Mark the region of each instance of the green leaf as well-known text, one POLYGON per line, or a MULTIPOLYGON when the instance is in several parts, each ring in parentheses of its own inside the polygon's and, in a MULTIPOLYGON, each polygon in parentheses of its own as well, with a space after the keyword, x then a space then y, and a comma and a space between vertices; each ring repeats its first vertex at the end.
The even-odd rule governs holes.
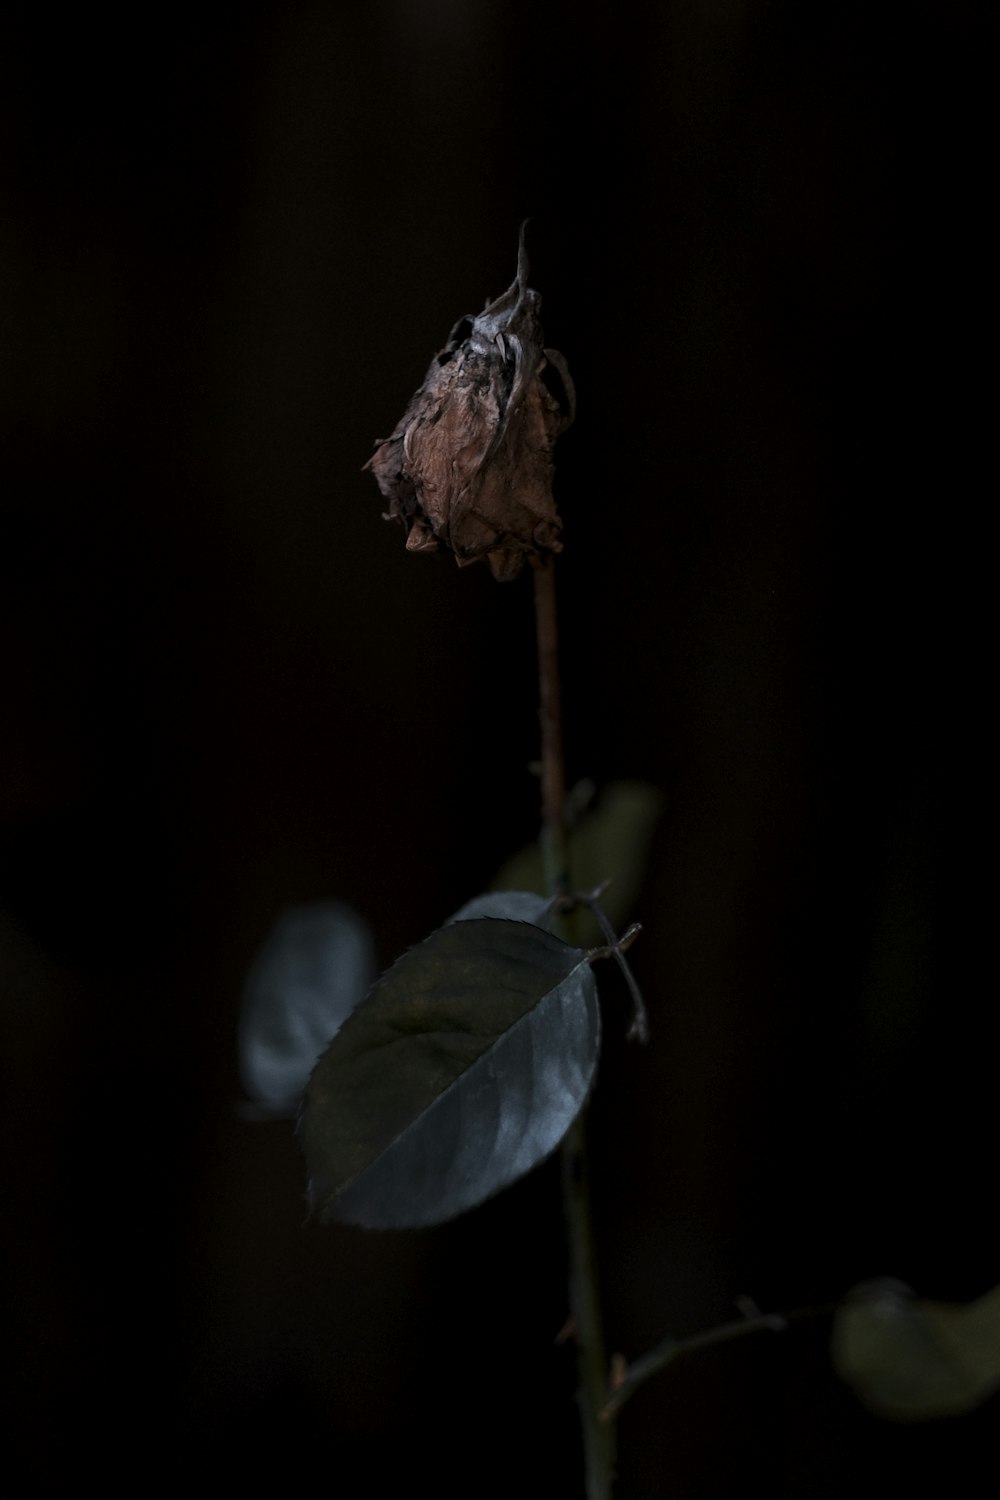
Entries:
MULTIPOLYGON (((613 927, 620 930, 630 918, 640 893, 653 833, 663 806, 663 796, 656 788, 639 781, 622 781, 609 784, 594 807, 584 812, 570 831, 568 851, 571 884, 574 890, 589 891, 610 877, 611 883, 600 901, 613 927)), ((544 893, 546 886, 539 846, 535 844, 523 848, 503 865, 492 883, 495 890, 517 890, 544 893)), ((574 937, 589 945, 603 941, 598 926, 588 912, 574 914, 574 937)))
POLYGON ((1000 1286, 968 1305, 919 1300, 904 1284, 886 1277, 855 1287, 838 1309, 833 1323, 832 1354, 835 1369, 873 1413, 890 1420, 909 1421, 952 1416, 974 1409, 1000 1388, 1000 1286))
POLYGON ((310 1206, 321 1222, 342 1221, 370 1227, 405 1227, 440 1223, 478 1204, 528 1172, 556 1148, 584 1104, 595 1072, 600 1040, 600 1021, 595 983, 584 953, 537 926, 515 921, 476 918, 450 923, 404 955, 376 984, 363 1004, 350 1016, 314 1070, 307 1087, 299 1129, 308 1170, 310 1206))

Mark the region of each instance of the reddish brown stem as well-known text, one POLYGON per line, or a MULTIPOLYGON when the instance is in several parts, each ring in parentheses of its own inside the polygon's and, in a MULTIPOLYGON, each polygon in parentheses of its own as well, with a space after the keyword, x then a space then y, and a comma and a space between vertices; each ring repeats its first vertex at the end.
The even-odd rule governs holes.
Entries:
MULTIPOLYGON (((610 1395, 591 1217, 584 1118, 581 1113, 569 1131, 562 1147, 563 1198, 567 1237, 570 1309, 577 1347, 578 1395, 584 1450, 586 1500, 610 1500, 614 1467, 615 1439, 614 1424, 602 1415, 610 1395)), ((542 783, 542 849, 548 895, 564 895, 569 886, 557 616, 554 563, 551 556, 535 565, 535 597, 539 667, 542 783)))
POLYGON ((559 664, 559 649, 554 560, 549 556, 536 564, 534 571, 540 702, 542 818, 542 849, 548 895, 562 895, 568 888, 566 833, 565 782, 559 664))

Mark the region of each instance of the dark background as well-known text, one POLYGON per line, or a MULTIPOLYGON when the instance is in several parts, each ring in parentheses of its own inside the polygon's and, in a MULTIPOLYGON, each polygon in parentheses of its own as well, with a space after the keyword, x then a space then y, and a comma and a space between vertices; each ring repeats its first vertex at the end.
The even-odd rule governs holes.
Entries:
MULTIPOLYGON (((860 1278, 891 1272, 933 1297, 970 1299, 996 1283, 993 975, 986 929, 995 753, 988 738, 995 421, 995 8, 954 0, 878 5, 716 0, 589 6, 516 0, 349 2, 108 13, 5 6, 2 48, 2 393, 0 942, 12 1440, 21 1493, 201 1479, 251 1494, 316 1482, 339 1492, 579 1495, 570 1352, 553 1342, 566 1313, 556 1175, 550 1166, 454 1225, 401 1236, 304 1229, 303 1175, 289 1124, 241 1122, 234 1036, 244 970, 281 907, 308 899, 345 898, 372 922, 385 963, 479 889, 536 824, 531 588, 405 552, 361 463, 395 422, 453 321, 508 285, 524 216, 550 343, 564 350, 579 387, 578 425, 559 444, 557 490, 567 532, 561 578, 570 776, 647 778, 666 794, 633 957, 653 1018, 649 1049, 623 1044, 614 979, 592 1134, 609 1343, 628 1354, 731 1317, 739 1293, 770 1309, 827 1303, 860 1278)), ((997 1410, 913 1429, 879 1424, 830 1376, 823 1319, 783 1337, 744 1341, 647 1385, 621 1419, 621 1496, 833 1496, 930 1479, 961 1495, 997 1410)))

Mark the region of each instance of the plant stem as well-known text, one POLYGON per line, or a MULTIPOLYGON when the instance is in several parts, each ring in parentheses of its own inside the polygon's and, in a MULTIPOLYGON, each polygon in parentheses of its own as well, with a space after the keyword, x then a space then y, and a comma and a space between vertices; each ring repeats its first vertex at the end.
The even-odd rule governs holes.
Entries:
POLYGON ((562 1145, 562 1179, 569 1262, 569 1296, 577 1353, 578 1403, 582 1425, 586 1500, 611 1500, 615 1456, 615 1422, 604 1415, 609 1396, 606 1358, 593 1235, 587 1163, 585 1117, 581 1112, 562 1145))
POLYGON ((554 560, 550 557, 536 565, 534 571, 540 707, 542 815, 541 841, 547 894, 553 896, 565 894, 568 887, 565 778, 562 727, 557 608, 556 601, 554 560))
MULTIPOLYGON (((609 1393, 590 1204, 584 1121, 582 1113, 569 1131, 562 1148, 562 1183, 569 1267, 569 1300, 577 1353, 578 1402, 582 1426, 587 1500, 611 1500, 616 1435, 613 1421, 602 1417, 609 1393)), ((535 601, 539 667, 542 785, 542 850, 548 895, 563 895, 568 888, 565 782, 554 561, 549 557, 535 566, 535 601)))

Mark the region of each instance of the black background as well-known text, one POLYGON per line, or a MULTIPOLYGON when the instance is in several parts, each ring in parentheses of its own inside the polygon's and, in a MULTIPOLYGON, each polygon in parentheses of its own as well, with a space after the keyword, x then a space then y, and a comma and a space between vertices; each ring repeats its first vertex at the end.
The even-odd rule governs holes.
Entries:
MULTIPOLYGON (((628 1354, 731 1317, 739 1293, 769 1308, 825 1304, 861 1278, 891 1272, 933 1297, 971 1299, 996 1282, 989 854, 992 801, 994 383, 995 10, 957 0, 878 5, 719 0, 589 6, 512 0, 348 2, 135 11, 4 9, 3 150, 0 897, 7 1280, 13 1307, 10 1462, 23 1492, 200 1481, 253 1493, 317 1482, 336 1493, 580 1494, 570 1351, 553 1342, 566 1313, 557 1181, 551 1165, 454 1225, 403 1236, 304 1229, 303 1176, 289 1124, 239 1121, 235 1028, 245 967, 282 906, 330 896, 351 901, 371 922, 385 963, 476 892, 536 824, 536 724, 530 586, 405 553, 361 464, 395 422, 453 321, 508 285, 524 216, 550 343, 565 352, 579 388, 578 424, 559 444, 557 490, 567 534, 560 574, 570 777, 646 777, 666 794, 633 957, 653 1016, 649 1049, 624 1045, 614 980, 591 1134, 609 1343, 628 1354)), ((995 1411, 914 1429, 878 1424, 829 1374, 822 1318, 786 1336, 743 1341, 646 1386, 621 1419, 621 1496, 838 1495, 930 1478, 961 1495, 995 1411)))

